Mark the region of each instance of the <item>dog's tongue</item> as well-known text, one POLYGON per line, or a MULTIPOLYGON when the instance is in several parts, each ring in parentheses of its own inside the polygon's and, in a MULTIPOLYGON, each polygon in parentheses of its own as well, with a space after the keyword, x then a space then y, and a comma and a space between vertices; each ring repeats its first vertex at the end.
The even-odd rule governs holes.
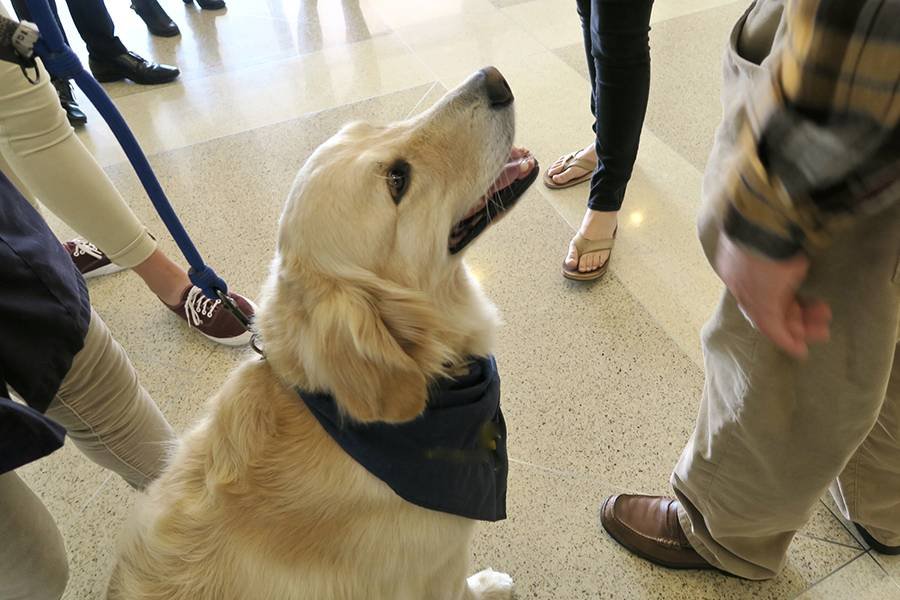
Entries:
POLYGON ((499 176, 488 190, 486 195, 490 196, 498 191, 510 186, 514 181, 525 178, 534 167, 534 159, 527 150, 518 149, 514 149, 508 161, 504 166, 499 176))
POLYGON ((535 162, 533 157, 528 150, 518 148, 514 148, 511 153, 507 163, 503 167, 498 177, 478 203, 474 206, 464 215, 463 219, 467 219, 477 213, 484 208, 487 199, 499 191, 509 187, 514 181, 525 178, 531 171, 534 167, 535 162))

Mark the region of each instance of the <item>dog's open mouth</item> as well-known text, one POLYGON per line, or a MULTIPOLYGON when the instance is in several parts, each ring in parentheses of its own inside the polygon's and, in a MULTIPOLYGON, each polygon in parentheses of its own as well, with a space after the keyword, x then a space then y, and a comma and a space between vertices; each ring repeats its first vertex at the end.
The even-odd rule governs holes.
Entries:
MULTIPOLYGON (((449 234, 448 249, 451 255, 457 254, 466 247, 486 229, 517 203, 519 199, 535 180, 539 171, 538 161, 533 158, 533 167, 527 172, 516 172, 511 176, 509 172, 510 162, 504 167, 493 185, 454 226, 449 234)), ((514 154, 509 158, 515 161, 516 168, 523 158, 530 156, 528 153, 518 156, 514 154)))

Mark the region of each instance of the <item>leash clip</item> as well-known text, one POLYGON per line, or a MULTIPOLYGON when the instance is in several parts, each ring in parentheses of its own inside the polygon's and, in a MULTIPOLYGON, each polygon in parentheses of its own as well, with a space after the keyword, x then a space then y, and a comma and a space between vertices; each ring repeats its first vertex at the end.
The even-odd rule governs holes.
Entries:
POLYGON ((251 332, 251 336, 250 345, 253 350, 262 357, 265 358, 265 355, 259 341, 259 334, 253 330, 250 318, 241 310, 232 298, 219 288, 214 288, 217 296, 227 310, 239 321, 246 331, 251 332))

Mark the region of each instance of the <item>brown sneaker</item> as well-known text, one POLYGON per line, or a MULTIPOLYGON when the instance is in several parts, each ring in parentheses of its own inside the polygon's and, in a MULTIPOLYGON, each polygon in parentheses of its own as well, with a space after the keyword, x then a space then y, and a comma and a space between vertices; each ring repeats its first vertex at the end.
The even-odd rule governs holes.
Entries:
POLYGON ((601 522, 604 528, 617 542, 633 553, 653 563, 670 568, 679 569, 715 569, 691 547, 682 529, 678 517, 679 501, 665 497, 621 494, 607 498, 601 509, 601 522))
POLYGON ((125 268, 115 264, 95 245, 85 240, 76 238, 63 244, 63 245, 79 271, 85 279, 106 275, 122 271, 125 268))
MULTIPOLYGON (((187 322, 189 326, 195 329, 210 340, 229 346, 242 346, 250 342, 252 335, 222 304, 222 300, 209 300, 197 286, 189 286, 185 291, 179 304, 174 306, 166 305, 174 312, 187 322)), ((233 299, 243 313, 252 318, 258 307, 250 300, 233 292, 229 292, 228 296, 233 299)))

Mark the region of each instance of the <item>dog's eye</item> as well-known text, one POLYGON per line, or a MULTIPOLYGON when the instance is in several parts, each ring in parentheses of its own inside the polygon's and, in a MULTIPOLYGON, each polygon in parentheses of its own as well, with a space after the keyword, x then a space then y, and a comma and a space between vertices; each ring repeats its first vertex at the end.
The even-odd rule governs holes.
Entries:
POLYGON ((390 192, 395 204, 398 204, 409 186, 410 172, 410 165, 404 161, 396 161, 389 169, 387 173, 387 181, 390 192))

